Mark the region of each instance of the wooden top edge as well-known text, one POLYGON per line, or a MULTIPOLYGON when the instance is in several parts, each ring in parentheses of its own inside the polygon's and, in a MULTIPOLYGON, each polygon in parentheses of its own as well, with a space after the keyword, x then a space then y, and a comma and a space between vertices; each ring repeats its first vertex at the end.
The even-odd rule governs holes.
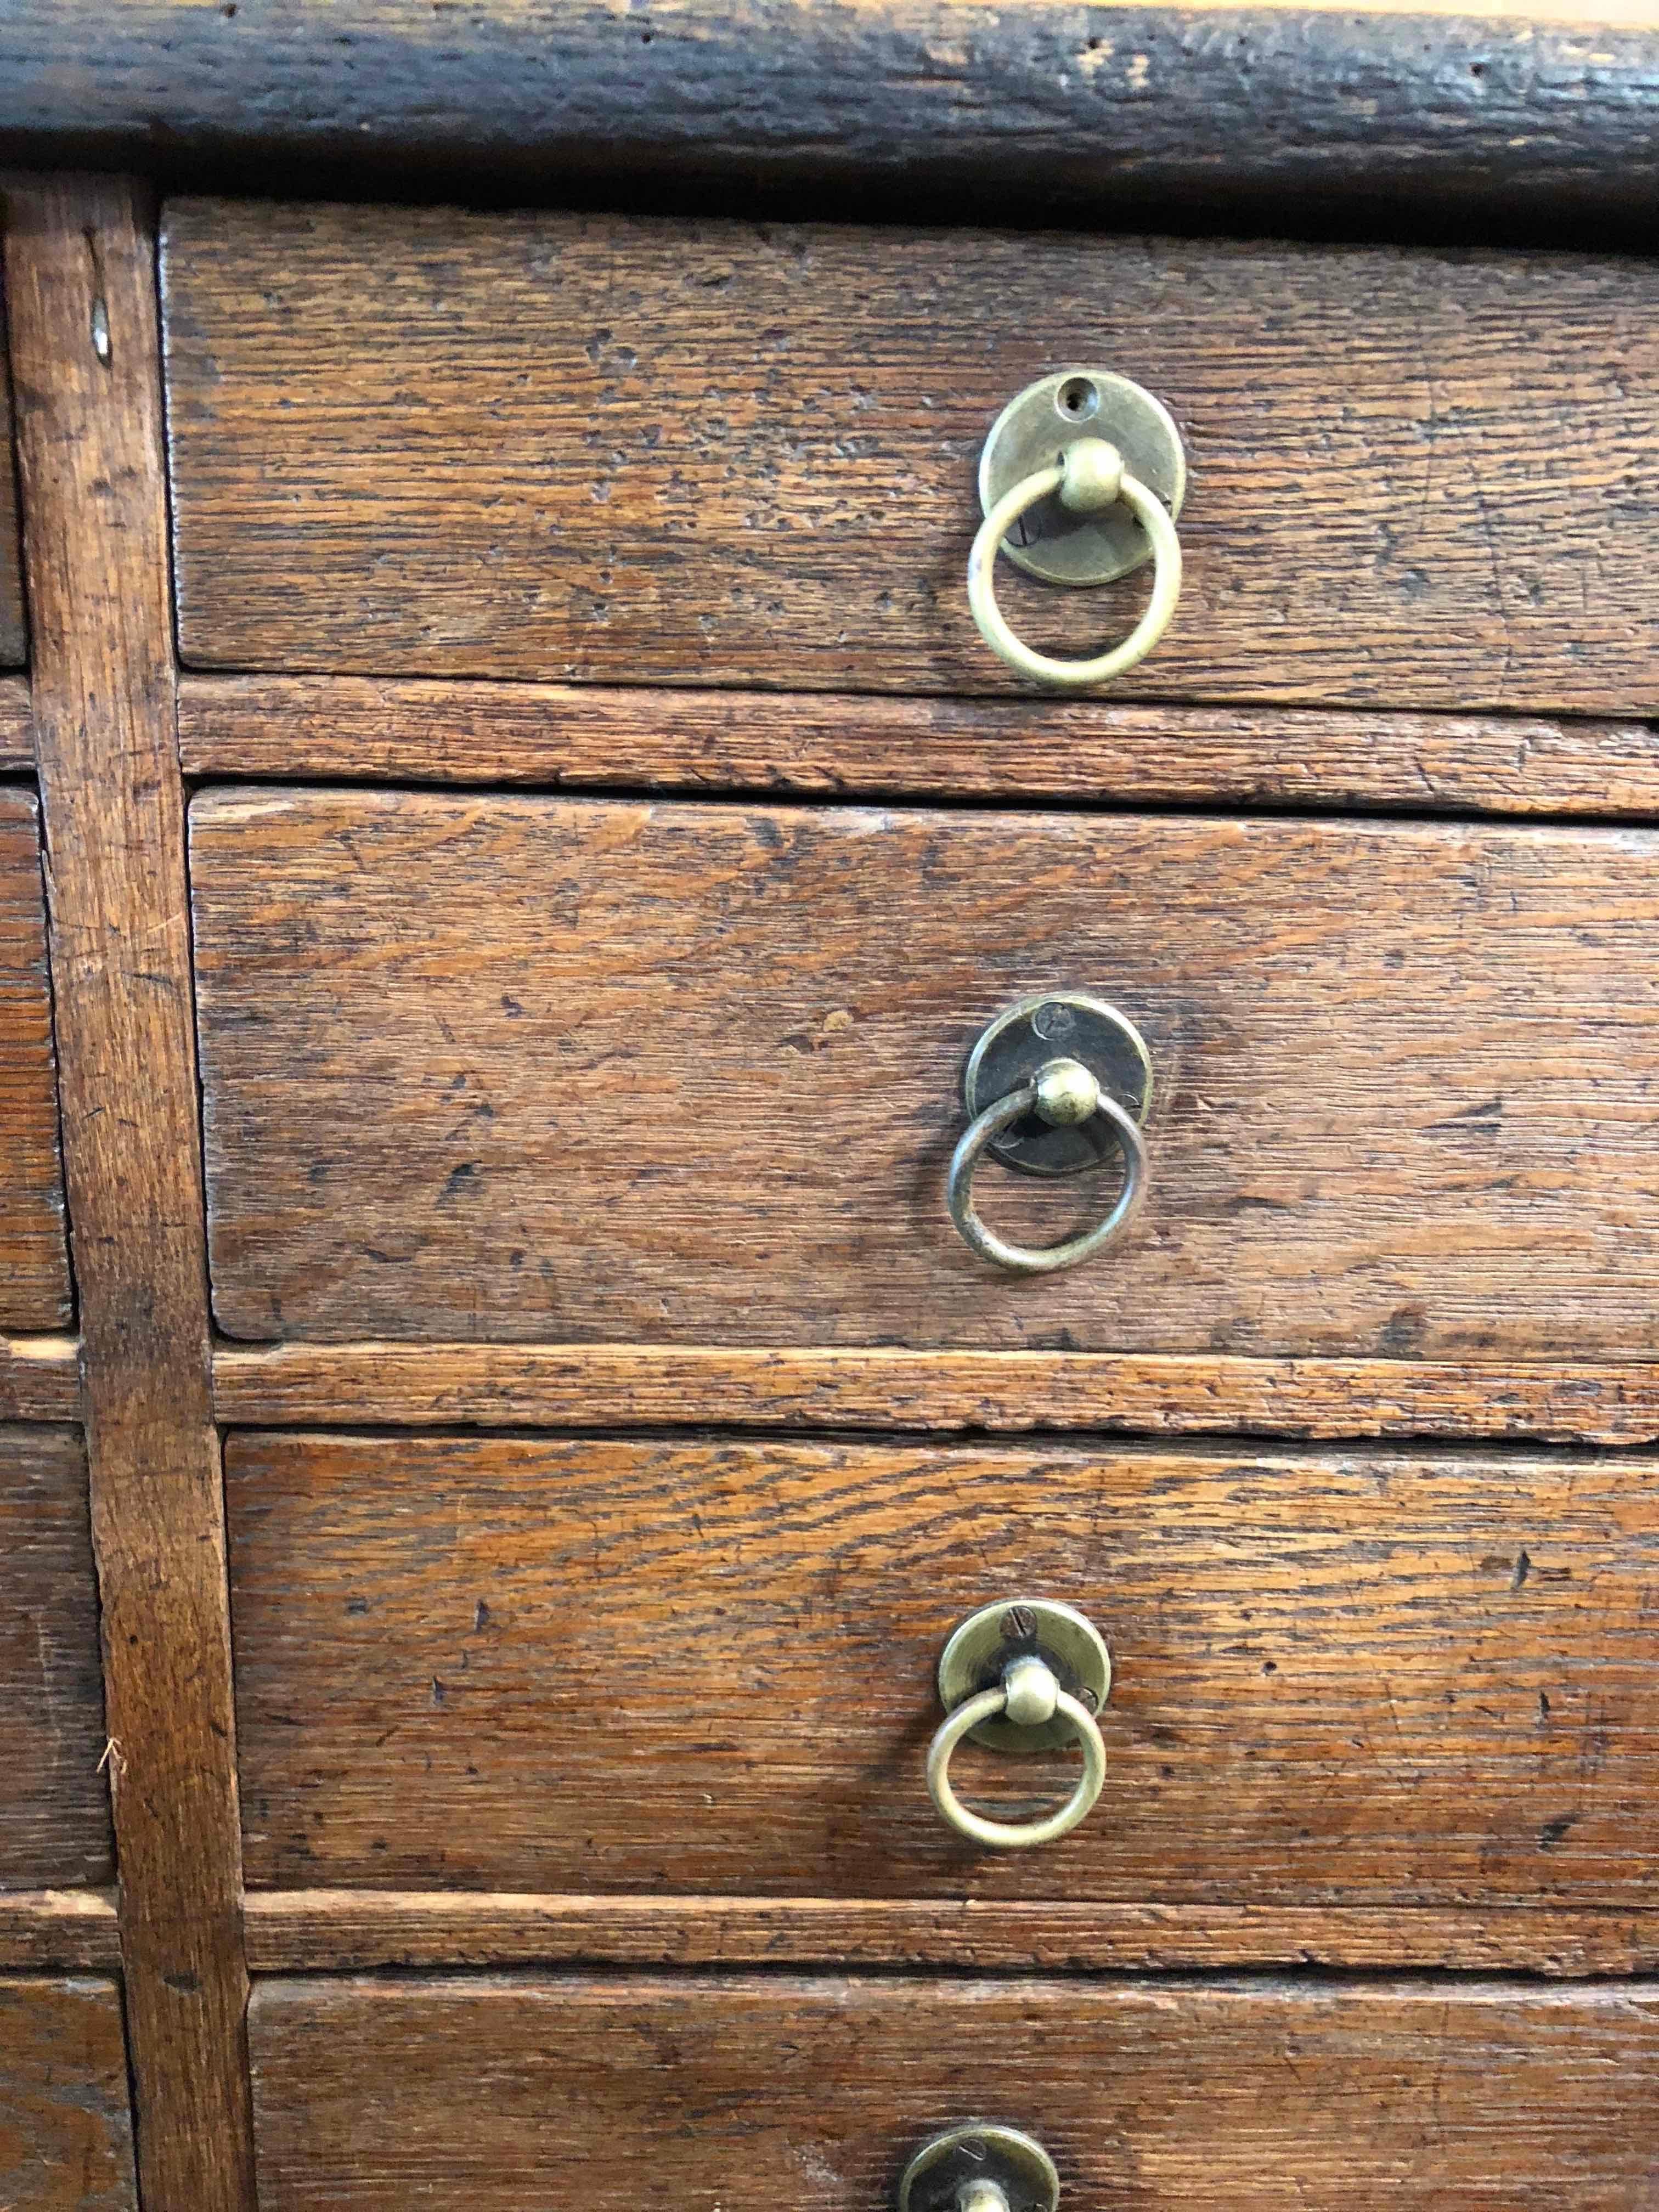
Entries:
POLYGON ((1091 0, 663 0, 641 11, 615 0, 482 0, 458 21, 424 0, 362 0, 350 10, 291 0, 240 9, 137 0, 94 14, 81 0, 21 0, 0 15, 0 72, 9 89, 0 161, 126 164, 172 182, 291 188, 295 161, 313 195, 325 168, 357 188, 549 197, 574 184, 700 179, 750 194, 829 183, 853 192, 902 185, 907 213, 932 198, 948 214, 1130 216, 1153 204, 1239 221, 1241 196, 1285 206, 1293 223, 1325 220, 1343 198, 1370 199, 1382 214, 1449 221, 1459 208, 1507 208, 1553 223, 1576 209, 1649 214, 1659 203, 1659 8, 1655 0, 1548 0, 1531 15, 1492 0, 1415 0, 1412 6, 1152 4, 1091 0))

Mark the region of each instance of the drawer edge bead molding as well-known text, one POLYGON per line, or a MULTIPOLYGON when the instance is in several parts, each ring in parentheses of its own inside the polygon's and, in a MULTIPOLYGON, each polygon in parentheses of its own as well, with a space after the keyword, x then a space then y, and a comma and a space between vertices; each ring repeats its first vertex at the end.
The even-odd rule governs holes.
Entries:
POLYGON ((293 1343, 265 1346, 218 1342, 213 1360, 216 1411, 222 1422, 274 1426, 427 1425, 604 1427, 717 1421, 724 1425, 1018 1431, 1056 1427, 1163 1434, 1277 1433, 1334 1439, 1424 1436, 1631 1445, 1659 1443, 1659 1364, 1451 1363, 1062 1352, 917 1352, 882 1348, 803 1350, 412 1342, 293 1343))
POLYGON ((702 791, 712 788, 818 796, 1040 799, 1170 804, 1203 802, 1641 820, 1659 813, 1659 745, 1644 723, 1305 709, 1148 707, 1077 700, 1042 704, 1043 744, 1030 744, 1032 708, 1027 701, 934 697, 922 700, 832 693, 768 696, 725 690, 388 678, 185 675, 179 681, 181 765, 188 775, 702 791))
POLYGON ((237 1807, 219 1452, 212 1416, 180 781, 177 757, 152 222, 139 191, 119 179, 58 178, 8 189, 4 260, 15 386, 40 793, 51 868, 50 924, 72 1245, 82 1304, 93 1528, 103 1611, 106 1711, 122 1897, 123 1973, 134 2081, 145 2119, 139 2158, 145 2201, 158 2212, 246 2212, 253 2199, 237 1807))
POLYGON ((963 1971, 1142 1971, 1319 1966, 1358 1970, 1515 1972, 1554 1978, 1659 1974, 1659 1913, 1636 1909, 1541 1910, 1534 1905, 1390 1908, 1068 1903, 1010 1906, 976 1899, 861 1900, 409 1891, 317 1889, 252 1892, 246 1901, 248 1959, 256 1973, 365 1971, 380 1967, 501 1969, 602 1960, 615 1966, 840 1967, 856 1959, 861 1970, 919 1966, 963 1971))
POLYGON ((1480 0, 1457 14, 1400 9, 1096 7, 1047 0, 975 12, 972 37, 947 0, 893 0, 802 9, 772 0, 700 0, 641 19, 592 1, 486 0, 468 9, 465 40, 424 0, 357 0, 348 28, 305 0, 268 0, 256 10, 128 0, 90 25, 75 0, 15 0, 0 23, 0 70, 9 91, 0 159, 165 161, 196 177, 246 174, 248 164, 336 166, 344 177, 487 178, 534 187, 568 179, 688 178, 707 185, 899 188, 909 209, 932 197, 1009 222, 1017 212, 1120 214, 1125 208, 1367 199, 1381 191, 1399 212, 1501 210, 1510 217, 1650 208, 1659 179, 1652 125, 1658 73, 1651 37, 1617 22, 1543 22, 1480 0))

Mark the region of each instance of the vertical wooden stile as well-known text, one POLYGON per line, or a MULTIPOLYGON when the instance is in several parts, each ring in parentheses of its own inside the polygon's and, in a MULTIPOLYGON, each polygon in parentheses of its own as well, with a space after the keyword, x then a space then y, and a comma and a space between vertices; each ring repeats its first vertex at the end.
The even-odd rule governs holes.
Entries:
POLYGON ((8 189, 5 253, 32 642, 33 697, 47 860, 67 1186, 81 1308, 94 1528, 100 1586, 128 2025, 138 2108, 140 2183, 148 2212, 246 2212, 253 2200, 238 1816, 220 1459, 210 1398, 210 1338, 163 451, 153 225, 143 193, 118 179, 56 177, 8 189))

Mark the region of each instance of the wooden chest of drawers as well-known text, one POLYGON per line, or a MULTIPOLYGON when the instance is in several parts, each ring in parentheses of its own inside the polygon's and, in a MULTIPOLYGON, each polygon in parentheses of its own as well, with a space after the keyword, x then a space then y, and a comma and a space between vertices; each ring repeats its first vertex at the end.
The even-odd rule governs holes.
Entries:
MULTIPOLYGON (((470 28, 515 88, 520 148, 546 143, 557 169, 510 210, 477 185, 487 131, 423 186, 406 167, 276 175, 272 155, 342 161, 344 111, 304 108, 285 74, 315 27, 286 22, 247 81, 271 127, 231 124, 205 91, 238 10, 180 11, 175 156, 118 177, 52 173, 72 143, 49 80, 20 62, 5 276, 19 514, 0 486, 0 2201, 46 2212, 389 2212, 412 2203, 830 2212, 1384 2206, 1642 2212, 1659 2177, 1659 292, 1638 227, 1653 168, 1606 86, 1656 82, 1652 40, 1537 27, 1524 99, 1513 34, 1435 32, 1436 68, 1516 111, 1464 127, 1459 222, 1370 198, 1376 133, 1318 95, 1346 214, 1306 217, 1297 169, 1273 197, 1194 219, 1195 161, 1260 194, 1268 173, 1145 138, 1149 167, 1108 227, 1067 125, 1033 126, 1068 185, 1006 204, 890 129, 856 220, 734 198, 732 149, 635 150, 626 190, 556 101, 532 122, 487 9, 470 28), (1128 502, 1157 571, 1065 592, 1018 573, 1128 502), (1022 640, 1061 661, 1150 635, 1180 572, 1166 631, 1103 688, 1042 689, 994 651, 983 579, 1022 640), (1023 391, 1048 410, 1029 447, 1056 501, 1010 522, 981 447, 1023 391), (1549 222, 1514 115, 1564 132, 1549 222), (1134 503, 1164 409, 1185 471, 1134 503), (923 205, 876 188, 908 144, 923 205)), ((1124 126, 1170 48, 1153 17, 1094 10, 1075 68, 1124 126)), ((143 7, 99 46, 89 150, 132 167, 121 84, 141 84, 164 35, 143 7)), ((426 19, 375 0, 393 111, 420 144, 426 19)), ((1302 25, 1316 57, 1370 53, 1364 26, 1302 25)), ((1422 119, 1389 172, 1435 172, 1441 125, 1422 119)), ((1012 191, 1009 145, 989 119, 971 143, 1012 191)), ((1218 85, 1215 38, 1188 24, 1186 64, 1218 85)))

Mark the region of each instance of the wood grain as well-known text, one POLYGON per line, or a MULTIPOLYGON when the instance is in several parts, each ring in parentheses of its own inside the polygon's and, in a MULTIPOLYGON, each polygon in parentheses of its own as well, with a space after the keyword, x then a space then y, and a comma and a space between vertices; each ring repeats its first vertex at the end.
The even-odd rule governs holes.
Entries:
POLYGON ((118 1904, 113 1890, 72 1889, 0 1892, 0 1969, 40 1968, 118 1972, 121 1962, 118 1904))
POLYGON ((68 1337, 0 1337, 0 1421, 50 1422, 78 1420, 82 1410, 78 1342, 68 1337))
MULTIPOLYGON (((389 793, 226 791, 193 803, 192 869, 216 1314, 233 1337, 908 1347, 1651 1364, 1659 1231, 1650 1091, 1659 1064, 1659 895, 1650 833, 1384 823, 828 810, 389 793), (1126 1242, 1089 1268, 1023 1282, 984 1266, 957 1237, 943 1202, 964 1056, 982 1024, 1013 999, 1051 985, 1102 991, 1144 1028, 1156 1066, 1149 1205, 1126 1242)), ((987 1170, 982 1204, 1005 1234, 1048 1242, 1104 1205, 1097 1176, 1051 1187, 987 1170)))
MULTIPOLYGON (((1651 1898, 1650 1841, 1659 1803, 1659 1657, 1650 1625, 1659 1505, 1646 1461, 1086 1449, 249 1435, 229 1440, 227 1474, 248 1879, 252 1884, 804 1897, 1442 1905, 1503 1899, 1634 1905, 1651 1898), (1104 1716, 1110 1812, 1042 1854, 986 1854, 953 1837, 930 1805, 922 1768, 939 1713, 933 1673, 950 1630, 981 1605, 1025 1594, 1080 1605, 1114 1650, 1116 1681, 1104 1716)), ((1075 1778, 1068 1756, 1011 1761, 965 1747, 957 1786, 1019 1818, 1075 1778)))
POLYGON ((344 15, 293 0, 262 0, 257 10, 131 0, 90 20, 78 0, 11 0, 0 21, 0 62, 9 89, 0 155, 24 161, 125 162, 240 185, 326 173, 361 191, 369 177, 408 191, 568 192, 572 184, 710 201, 801 199, 822 210, 861 201, 1004 221, 1066 212, 1120 222, 1128 210, 1240 220, 1464 223, 1482 234, 1504 219, 1556 231, 1565 213, 1638 216, 1655 204, 1652 0, 1425 0, 1408 8, 1086 6, 1048 0, 968 9, 944 0, 692 0, 641 15, 585 0, 472 0, 461 27, 421 0, 356 0, 344 15))
POLYGON ((187 775, 709 791, 729 790, 838 797, 1009 798, 1390 810, 1643 818, 1659 814, 1659 738, 1647 726, 1497 717, 1112 706, 1103 699, 1045 703, 1039 744, 1024 702, 823 695, 760 696, 694 690, 279 676, 185 678, 179 690, 180 757, 187 775))
POLYGON ((707 1983, 505 1977, 478 1982, 369 1979, 268 1984, 255 1996, 252 2022, 264 2212, 396 2212, 424 2197, 484 2212, 548 2212, 574 2195, 598 2207, 765 2212, 805 2197, 835 2212, 889 2203, 907 2157, 939 2128, 978 2115, 1030 2129, 1056 2159, 1065 2201, 1149 2212, 1643 2212, 1650 2203, 1659 2104, 1659 2016, 1652 1985, 1571 1991, 1504 1986, 1331 1986, 732 1980, 707 1983))
POLYGON ((36 799, 27 790, 0 785, 0 1330, 51 1331, 68 1322, 72 1311, 58 1120, 52 1005, 46 964, 45 898, 36 799))
POLYGON ((33 768, 34 757, 32 715, 27 678, 0 675, 0 771, 9 772, 33 768))
POLYGON ((252 2200, 234 1738, 217 1439, 212 1421, 181 793, 177 762, 152 231, 140 194, 118 180, 58 179, 13 191, 7 214, 6 270, 19 419, 40 769, 48 848, 66 1163, 82 1320, 94 1530, 102 1599, 123 1911, 125 1989, 135 2080, 144 2119, 139 2149, 146 2202, 198 2212, 247 2212, 252 2200), (94 304, 103 304, 108 343, 94 349, 94 304))
MULTIPOLYGON (((980 444, 1003 404, 1036 375, 1094 351, 1160 394, 1180 422, 1191 460, 1182 607, 1165 644, 1118 687, 1125 697, 1640 715, 1659 709, 1659 635, 1646 582, 1659 551, 1659 271, 1643 263, 739 224, 183 202, 167 213, 164 272, 181 653, 203 666, 910 692, 1021 690, 974 631, 964 586, 980 444)), ((1035 643, 1079 653, 1131 622, 1145 580, 1115 592, 1060 592, 1013 579, 1004 603, 1035 643)), ((1030 702, 1025 744, 1041 745, 1045 702, 1030 702)))
POLYGON ((109 1798, 102 1769, 105 1744, 97 1594, 92 1555, 85 1453, 78 1432, 59 1429, 0 1427, 0 1890, 107 1881, 112 1873, 109 1798))
POLYGON ((254 1892, 246 1904, 249 1961, 257 1972, 516 1966, 592 1961, 619 1966, 921 1966, 957 1971, 1122 1972, 1320 1966, 1389 1971, 1516 1972, 1547 1977, 1653 1974, 1659 1965, 1659 1915, 1640 1909, 1619 1912, 1461 1906, 1439 1910, 1121 1905, 1093 1899, 1039 1904, 949 1898, 917 1900, 712 1898, 663 1893, 627 1897, 331 1890, 254 1892))
MULTIPOLYGON (((27 639, 22 584, 21 534, 15 461, 12 396, 8 378, 0 373, 0 667, 21 665, 27 659, 27 639)), ((3 763, 8 733, 3 727, 10 714, 0 709, 0 763, 3 763)), ((0 331, 3 331, 3 302, 0 301, 0 331)))
POLYGON ((109 1980, 0 1978, 0 2198, 11 2212, 137 2212, 120 1992, 109 1980))
POLYGON ((1659 1366, 1268 1359, 1060 1352, 914 1352, 885 1349, 807 1351, 371 1343, 217 1346, 214 1356, 215 1408, 222 1422, 276 1426, 673 1427, 702 1423, 728 1426, 1014 1431, 1075 1429, 1160 1435, 1268 1433, 1322 1437, 1508 1438, 1629 1446, 1659 1442, 1659 1366))

